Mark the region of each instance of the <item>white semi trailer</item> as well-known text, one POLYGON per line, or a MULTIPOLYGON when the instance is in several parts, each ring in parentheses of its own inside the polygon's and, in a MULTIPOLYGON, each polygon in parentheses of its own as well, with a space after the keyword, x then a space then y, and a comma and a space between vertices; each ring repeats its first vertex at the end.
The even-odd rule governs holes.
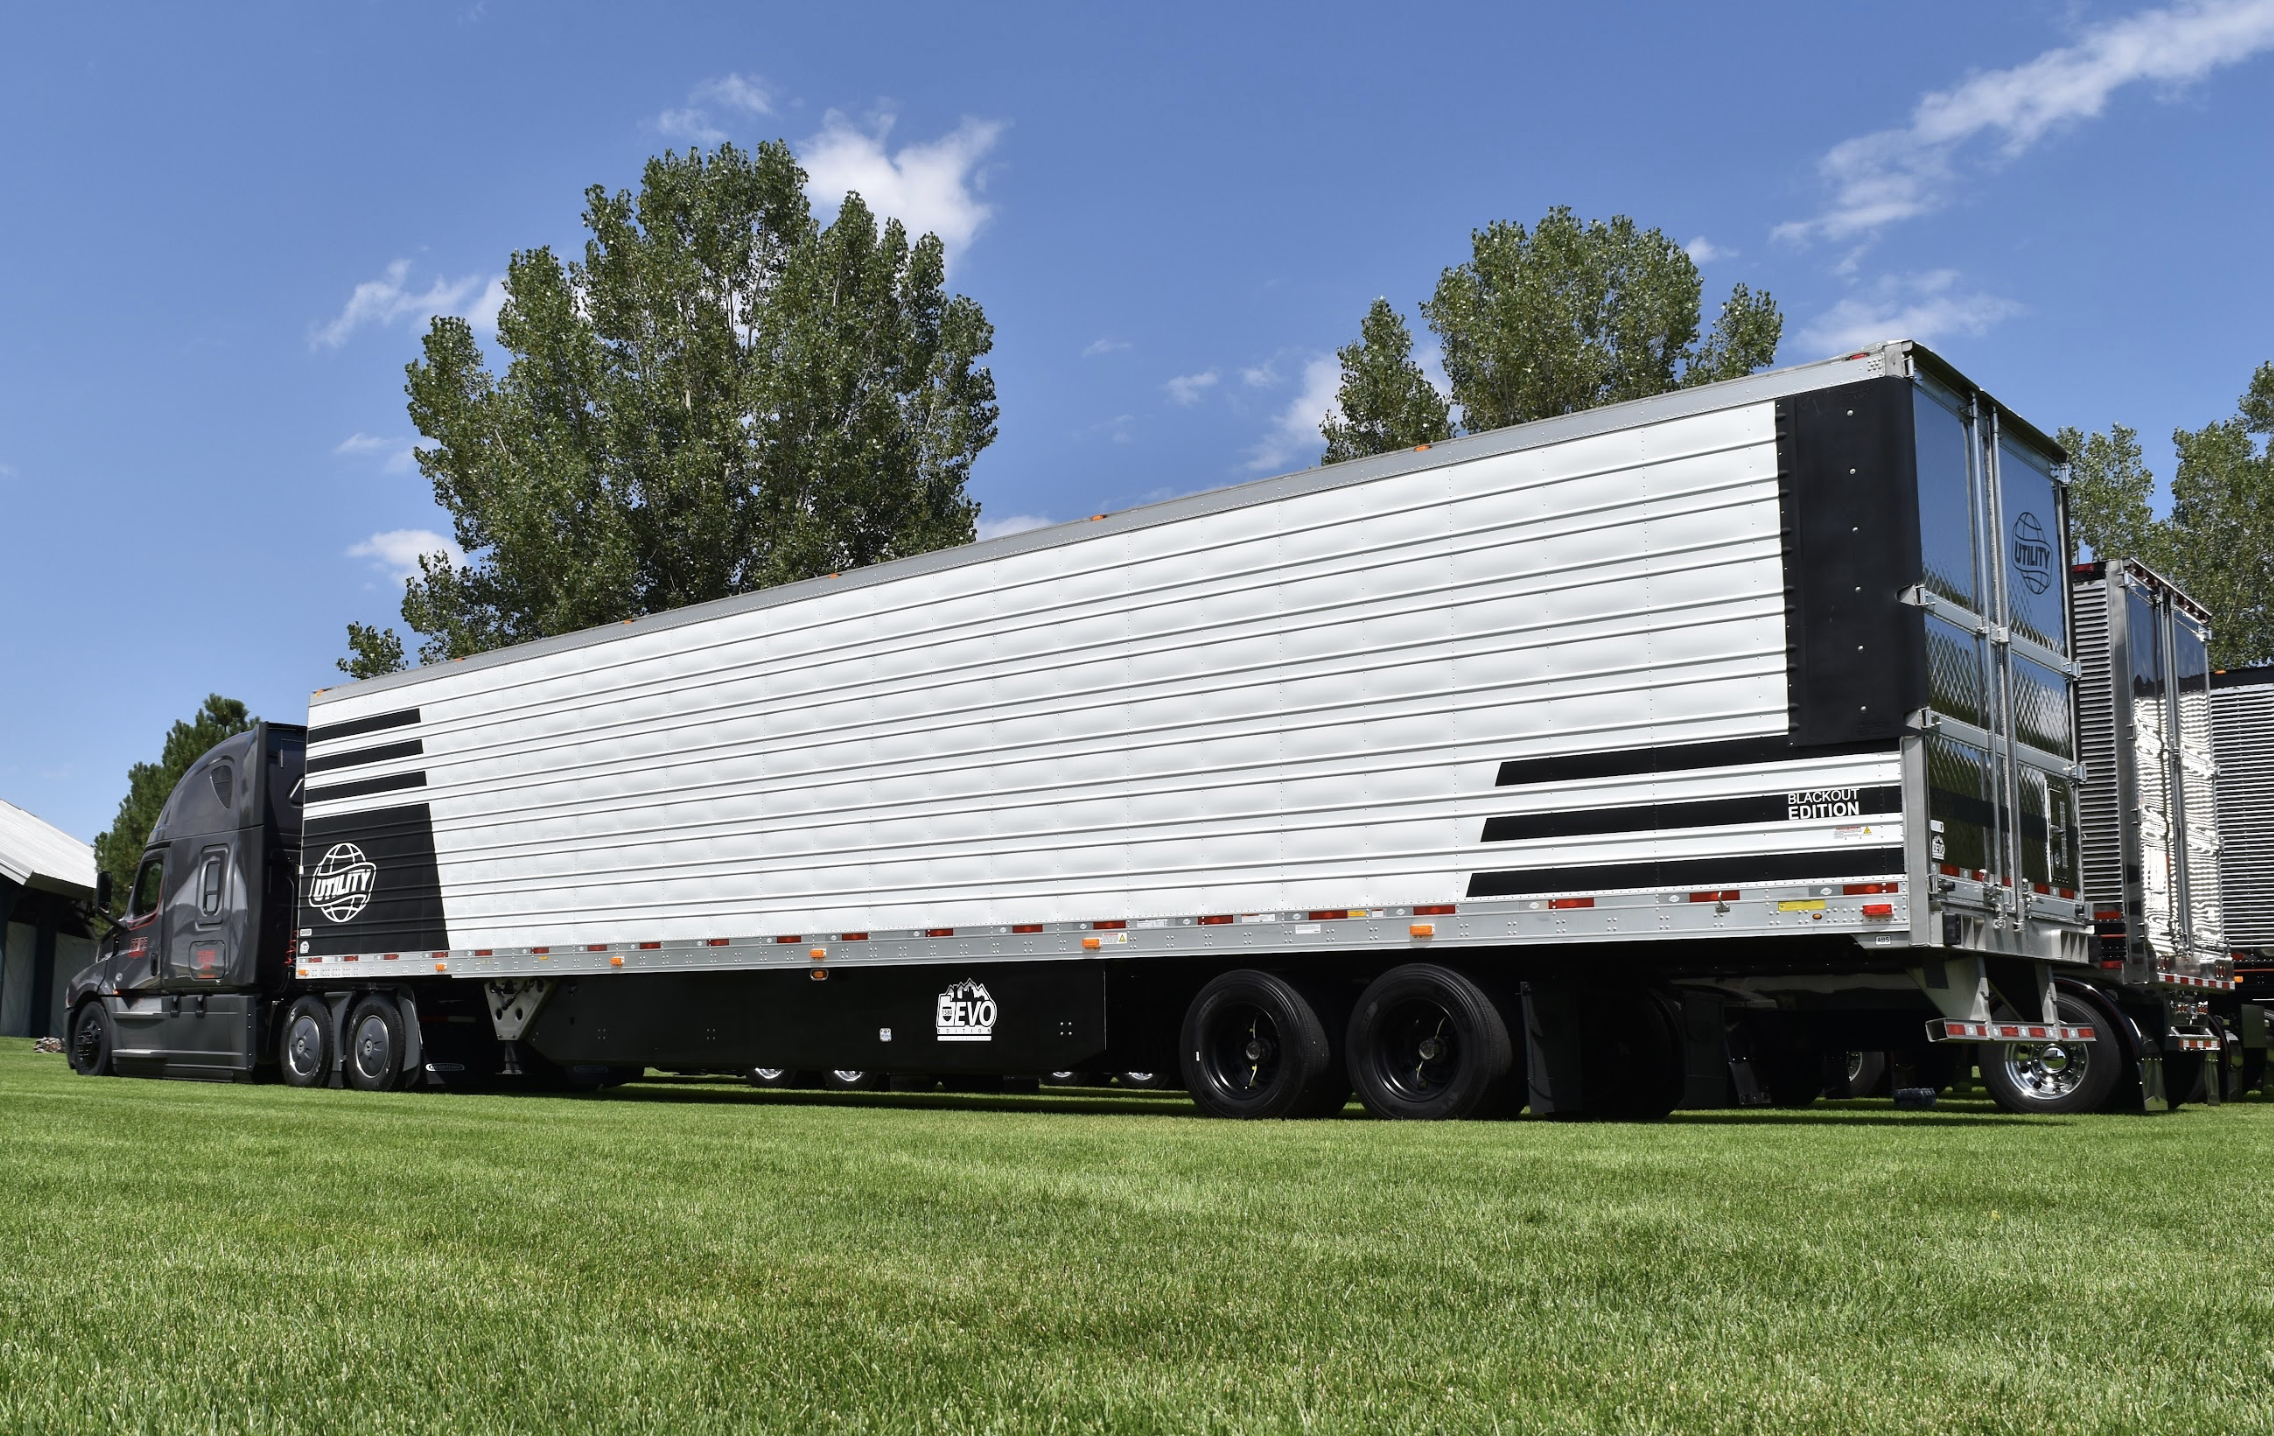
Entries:
MULTIPOLYGON (((1811 1100, 1848 1050, 1879 1049, 1930 1073, 1949 1043, 2090 1044, 2058 983, 2093 972, 2095 937, 2082 889, 2061 451, 1922 347, 1903 344, 1195 496, 319 691, 305 731, 270 726, 220 746, 184 779, 158 829, 118 933, 70 992, 80 1069, 390 1085, 516 1068, 606 1076, 650 1067, 958 1074, 1178 1070, 1202 1109, 1231 1117, 1315 1114, 1356 1095, 1380 1116, 1655 1115, 1686 1101, 1811 1100)), ((2058 1110, 2060 1095, 1991 1078, 2007 1106, 2058 1110)))

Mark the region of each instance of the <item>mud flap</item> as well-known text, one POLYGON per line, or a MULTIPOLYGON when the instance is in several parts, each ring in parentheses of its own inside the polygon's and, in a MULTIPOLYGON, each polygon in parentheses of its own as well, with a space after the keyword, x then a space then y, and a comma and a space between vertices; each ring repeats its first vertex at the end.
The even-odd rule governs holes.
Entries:
POLYGON ((1560 985, 1525 982, 1522 989, 1526 1044, 1528 1103, 1534 1117, 1574 1117, 1583 1112, 1583 1094, 1581 1088, 1581 1012, 1577 993, 1560 985))

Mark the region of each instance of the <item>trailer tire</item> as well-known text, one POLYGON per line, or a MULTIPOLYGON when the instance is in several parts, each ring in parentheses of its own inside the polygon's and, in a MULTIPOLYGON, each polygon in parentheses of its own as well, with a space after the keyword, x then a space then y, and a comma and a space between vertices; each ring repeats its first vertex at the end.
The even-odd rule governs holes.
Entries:
POLYGON ((291 1086, 305 1088, 320 1086, 326 1081, 332 1069, 333 1047, 332 1018, 330 1010, 321 999, 304 996, 296 1001, 286 1013, 278 1034, 278 1062, 284 1081, 291 1086))
POLYGON ((875 1091, 888 1090, 889 1078, 885 1072, 860 1069, 837 1069, 826 1071, 822 1074, 822 1085, 825 1090, 838 1091, 875 1091))
POLYGON ((1345 1046, 1351 1086, 1366 1109, 1377 1117, 1396 1120, 1456 1120, 1504 1115, 1518 1100, 1515 1045, 1499 1009, 1473 981, 1459 973, 1432 963, 1402 965, 1377 978, 1360 996, 1348 1026, 1345 1046))
POLYGON ((1679 1107, 1686 1084, 1684 1054, 1676 1000, 1654 989, 1610 994, 1594 1005, 1583 1031, 1581 1088, 1585 1104, 1581 1115, 1592 1120, 1661 1121, 1679 1107))
POLYGON ((1166 1090, 1173 1085, 1167 1073, 1151 1071, 1129 1071, 1112 1074, 1120 1087, 1132 1090, 1166 1090))
MULTIPOLYGON (((2114 1032, 2100 1030, 2093 1043, 2065 1044, 2042 1043, 1980 1044, 1977 1058, 1984 1086, 2001 1110, 2017 1114, 2063 1115, 2099 1111, 2116 1091, 2122 1065, 2114 1032)), ((2059 1021, 2065 1025, 2107 1029, 2105 1017, 2095 1006, 2065 991, 2055 991, 2059 1021)))
POLYGON ((390 998, 376 995, 361 999, 350 1012, 347 1028, 345 1075, 349 1085, 359 1090, 375 1092, 393 1091, 406 1082, 405 1062, 407 1043, 400 1007, 390 998))
POLYGON ((70 1030, 69 1061, 75 1072, 85 1076, 114 1076, 113 1053, 113 1030, 108 1013, 98 999, 83 1004, 74 1015, 70 1030))
POLYGON ((1329 1034, 1312 1001, 1284 977, 1243 968, 1219 975, 1201 989, 1188 1009, 1180 1031, 1180 1065, 1188 1091, 1205 1114, 1225 1118, 1297 1118, 1323 1115, 1340 1107, 1348 1095, 1329 1034))
POLYGON ((1826 1065, 1825 1097, 1854 1099, 1881 1095, 1887 1084, 1888 1063, 1885 1051, 1868 1050, 1839 1053, 1835 1062, 1826 1065))
POLYGON ((784 1090, 815 1086, 814 1074, 793 1069, 761 1067, 751 1067, 744 1072, 745 1079, 751 1086, 764 1089, 784 1090))

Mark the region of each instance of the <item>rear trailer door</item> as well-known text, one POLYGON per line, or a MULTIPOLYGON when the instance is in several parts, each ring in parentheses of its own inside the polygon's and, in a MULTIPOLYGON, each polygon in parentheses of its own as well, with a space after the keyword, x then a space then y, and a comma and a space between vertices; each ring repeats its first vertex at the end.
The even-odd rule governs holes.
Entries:
POLYGON ((2074 677, 2064 564, 2067 545, 2065 501, 2052 450, 1985 397, 1934 372, 1913 379, 1922 573, 1915 595, 1924 625, 1929 689, 1917 759, 1928 819, 1926 863, 1944 913, 1939 940, 1954 945, 2074 961, 2082 957, 2074 677))

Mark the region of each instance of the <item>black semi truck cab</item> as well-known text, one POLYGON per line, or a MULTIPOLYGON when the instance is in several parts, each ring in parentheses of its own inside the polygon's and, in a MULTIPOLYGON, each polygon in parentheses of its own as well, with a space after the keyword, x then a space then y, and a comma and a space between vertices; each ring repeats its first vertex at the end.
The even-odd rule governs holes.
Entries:
POLYGON ((186 772, 160 813, 132 882, 123 917, 99 945, 97 960, 71 978, 65 1009, 78 1014, 91 996, 103 1020, 73 1023, 73 1043, 107 1043, 110 1061, 121 1074, 250 1082, 259 1063, 273 1060, 274 1006, 291 980, 292 934, 301 831, 301 795, 306 729, 264 722, 215 746, 186 772))

